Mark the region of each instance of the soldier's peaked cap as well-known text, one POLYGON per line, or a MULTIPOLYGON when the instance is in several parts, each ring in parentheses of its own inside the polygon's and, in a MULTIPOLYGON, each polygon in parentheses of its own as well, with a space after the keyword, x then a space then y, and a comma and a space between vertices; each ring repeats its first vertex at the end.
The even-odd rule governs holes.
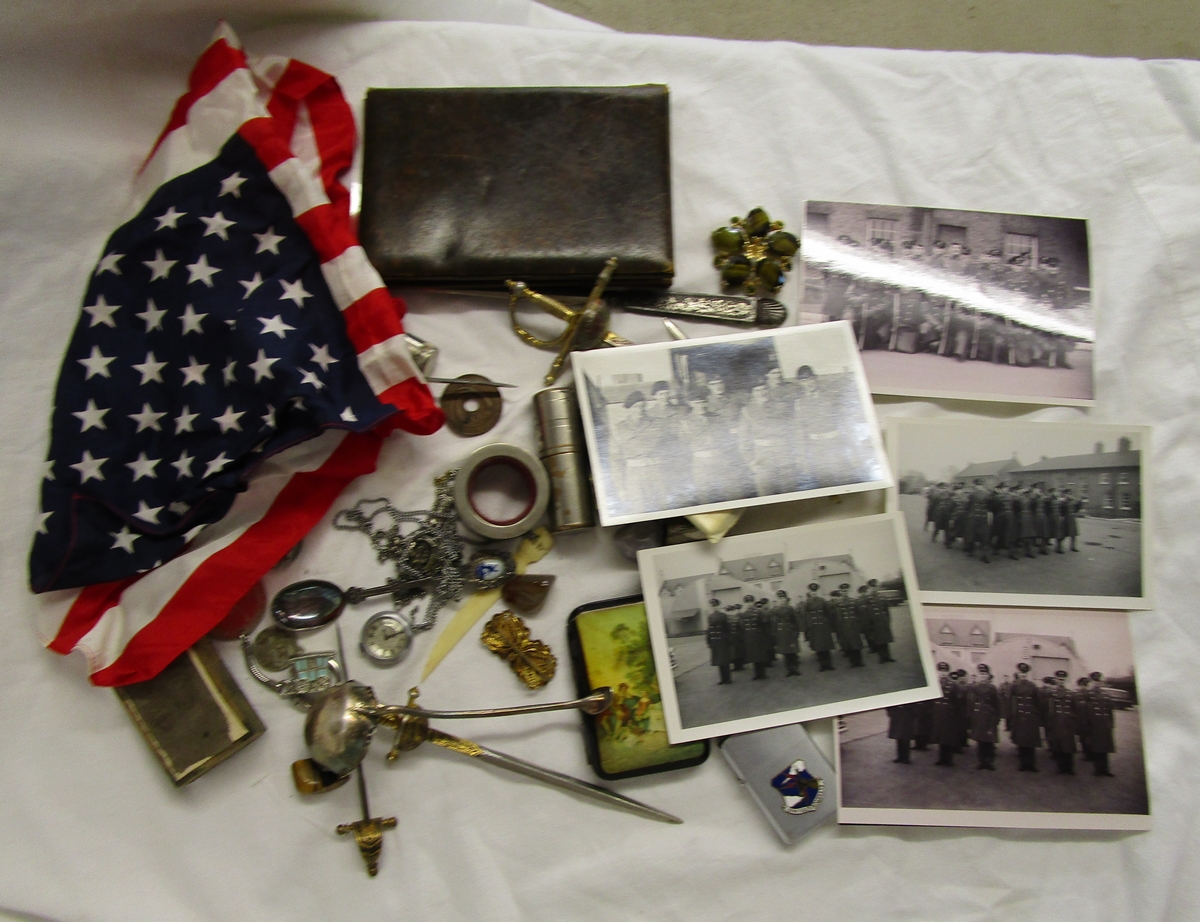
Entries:
POLYGON ((743 598, 743 602, 750 602, 754 601, 754 596, 751 594, 746 594, 743 598))
POLYGON ((945 662, 939 662, 937 665, 937 671, 944 671, 949 672, 949 664, 945 662))
POLYGON ((1067 678, 1069 674, 1066 670, 1060 669, 1055 672, 1055 676, 1059 678, 1067 678))
POLYGON ((785 597, 789 594, 784 590, 780 589, 781 590, 777 590, 776 595, 778 597, 785 597))
POLYGON ((1098 671, 1090 673, 1090 677, 1092 680, 1099 681, 1103 678, 1102 673, 1098 671))
POLYGON ((808 587, 809 590, 816 591, 819 589, 819 584, 814 582, 809 584, 808 587))
POLYGON ((874 578, 868 580, 868 585, 871 586, 875 586, 878 584, 878 580, 874 578))
POLYGON ((979 663, 977 666, 977 670, 981 673, 990 674, 991 670, 987 663, 979 663))
POLYGON ((1017 663, 1017 670, 1023 673, 1028 673, 1031 667, 1028 663, 1024 662, 1017 663))
POLYGON ((848 589, 850 588, 850 584, 848 583, 843 583, 838 587, 841 589, 848 589))

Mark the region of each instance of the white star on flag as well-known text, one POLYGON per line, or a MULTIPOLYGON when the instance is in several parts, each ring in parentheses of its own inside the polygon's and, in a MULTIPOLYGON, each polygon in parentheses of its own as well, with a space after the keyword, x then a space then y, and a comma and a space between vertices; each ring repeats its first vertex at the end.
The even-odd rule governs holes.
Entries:
POLYGON ((280 280, 283 292, 279 300, 292 300, 299 307, 304 307, 303 301, 307 298, 314 297, 311 293, 307 292, 301 279, 298 279, 294 282, 289 282, 285 280, 280 280))
POLYGON ((183 334, 193 333, 202 334, 201 325, 201 321, 209 315, 206 313, 197 313, 192 304, 187 304, 181 319, 183 327, 183 334))
POLYGON ((341 414, 340 417, 344 422, 357 422, 357 416, 350 407, 346 407, 341 414))
POLYGON ((217 197, 220 197, 228 194, 236 197, 240 197, 240 186, 246 182, 247 178, 241 176, 239 172, 235 172, 221 181, 221 187, 217 197))
POLYGON ((152 270, 151 282, 161 279, 166 279, 171 269, 178 261, 165 259, 162 249, 157 249, 155 259, 142 263, 152 270))
POLYGON ((139 452, 139 457, 134 461, 126 464, 134 474, 133 478, 134 482, 144 477, 155 478, 154 469, 161 459, 147 459, 145 452, 139 452))
POLYGON ((163 412, 155 412, 148 403, 144 403, 140 413, 133 414, 129 414, 129 418, 132 419, 138 423, 137 432, 141 432, 146 429, 152 429, 156 431, 161 431, 161 427, 157 421, 167 413, 163 412))
POLYGON ((268 406, 268 412, 262 416, 262 420, 264 427, 274 429, 276 426, 276 409, 272 406, 268 406))
POLYGON ((125 254, 111 252, 102 257, 94 272, 94 276, 98 276, 105 272, 111 272, 116 275, 121 275, 118 264, 125 254))
POLYGON ((244 411, 240 412, 234 412, 230 404, 221 416, 214 417, 214 421, 220 426, 223 435, 231 430, 241 431, 241 427, 238 421, 240 416, 244 415, 244 411))
POLYGON ((228 237, 227 231, 229 227, 233 227, 236 223, 225 218, 222 212, 218 211, 210 217, 201 216, 200 219, 206 226, 206 230, 202 236, 206 237, 214 234, 227 241, 228 237))
POLYGON ((106 426, 103 422, 103 417, 110 409, 99 409, 96 405, 94 400, 89 397, 85 410, 71 413, 81 421, 82 425, 81 432, 85 432, 93 428, 105 430, 106 426))
POLYGON ((170 513, 180 516, 184 515, 190 509, 186 503, 179 501, 170 503, 167 508, 170 513))
POLYGON ((46 524, 47 520, 52 514, 52 512, 40 512, 38 524, 36 531, 37 534, 47 534, 46 524))
POLYGON ((222 270, 209 265, 206 254, 202 253, 196 262, 188 265, 189 276, 188 283, 190 284, 199 281, 211 289, 213 287, 212 276, 222 270))
POLYGON ((256 255, 265 252, 270 252, 275 255, 279 255, 278 245, 287 238, 278 235, 274 233, 274 228, 272 227, 262 234, 253 234, 258 243, 256 251, 256 255))
POLYGON ((189 406, 185 405, 182 409, 179 416, 175 418, 176 434, 193 431, 193 422, 200 414, 190 412, 189 406))
POLYGON ((163 383, 161 372, 168 363, 156 361, 155 357, 153 352, 149 352, 144 363, 139 364, 135 363, 130 366, 141 373, 142 377, 140 384, 144 385, 152 381, 163 383))
POLYGON ((277 358, 269 358, 265 355, 265 351, 261 349, 258 352, 257 360, 247 366, 255 372, 255 384, 265 378, 275 379, 270 366, 280 360, 277 358))
POLYGON ((179 368, 184 377, 183 386, 190 384, 204 385, 204 375, 210 364, 204 364, 198 363, 194 356, 189 356, 189 365, 179 368))
POLYGON ((145 323, 147 333, 155 329, 162 330, 162 318, 168 313, 164 310, 158 309, 152 299, 148 299, 146 310, 135 315, 145 323))
POLYGON ((171 462, 171 466, 177 470, 177 474, 179 478, 188 477, 192 477, 191 465, 195 458, 191 455, 185 449, 177 461, 171 462))
POLYGON ((123 526, 120 532, 114 532, 109 534, 114 540, 110 549, 113 550, 119 548, 131 554, 134 553, 133 544, 138 536, 130 530, 128 526, 123 526))
POLYGON ((101 293, 97 298, 96 304, 89 306, 85 305, 84 309, 91 317, 90 328, 100 324, 115 328, 115 323, 112 318, 113 313, 119 309, 120 305, 109 305, 101 293))
POLYGON ((81 484, 93 479, 101 481, 105 479, 101 471, 101 467, 109 458, 94 458, 89 451, 85 449, 80 462, 69 466, 81 475, 81 484))
POLYGON ((106 357, 100 351, 98 346, 93 345, 89 358, 78 360, 79 364, 83 365, 87 372, 85 380, 89 380, 96 375, 107 378, 111 377, 107 367, 116 357, 106 357))
POLYGON ((231 463, 231 459, 226 458, 225 452, 222 452, 207 464, 203 478, 205 479, 221 471, 231 463))
POLYGON ((268 333, 273 333, 282 339, 286 337, 286 332, 296 328, 283 321, 281 315, 276 315, 269 319, 261 318, 257 318, 263 325, 261 332, 264 335, 268 333))
POLYGON ((236 361, 230 360, 223 369, 223 384, 231 384, 235 382, 235 371, 236 361))
POLYGON ((137 518, 151 524, 158 524, 158 514, 164 508, 163 506, 151 507, 143 500, 139 500, 138 510, 132 514, 134 518, 137 518))
POLYGON ((300 384, 309 384, 319 391, 325 387, 324 383, 320 381, 315 372, 307 370, 303 372, 300 384))
POLYGON ((329 365, 337 363, 339 360, 332 357, 329 353, 327 344, 319 347, 309 343, 310 348, 313 353, 311 361, 320 366, 323 373, 328 371, 329 365))
POLYGON ((246 289, 242 300, 247 300, 255 290, 263 284, 263 280, 260 273, 256 272, 252 279, 238 282, 246 289))
POLYGON ((172 204, 165 213, 155 218, 158 223, 156 231, 160 231, 168 227, 172 229, 177 229, 177 223, 179 219, 186 216, 186 213, 177 211, 172 204))

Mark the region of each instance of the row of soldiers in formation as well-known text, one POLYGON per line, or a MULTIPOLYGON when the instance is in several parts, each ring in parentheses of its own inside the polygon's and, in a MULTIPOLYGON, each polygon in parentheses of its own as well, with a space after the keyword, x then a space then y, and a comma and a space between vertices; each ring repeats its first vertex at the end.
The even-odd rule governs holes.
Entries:
POLYGON ((1093 764, 1095 776, 1110 777, 1109 754, 1115 752, 1113 707, 1102 686, 1102 674, 1097 671, 1079 679, 1074 690, 1067 686, 1068 674, 1064 669, 1044 678, 1040 687, 1029 678, 1030 664, 1019 662, 1014 677, 997 688, 987 664, 978 664, 978 681, 968 682, 966 670, 950 671, 947 663, 939 663, 941 698, 888 708, 890 738, 896 741, 896 763, 909 764, 911 747, 925 751, 931 743, 938 746, 939 758, 934 764, 952 768, 954 754, 963 752, 969 741, 976 742, 977 769, 995 770, 996 745, 1000 740, 1000 720, 1018 752, 1019 771, 1037 772, 1036 750, 1045 743, 1060 773, 1074 775, 1074 755, 1078 750, 1093 764))
POLYGON ((976 478, 970 488, 960 481, 948 486, 944 481, 928 489, 924 528, 932 525, 934 542, 942 535, 947 549, 960 539, 968 556, 974 556, 977 548, 982 562, 989 562, 991 553, 1007 552, 1010 559, 1017 560, 1019 552, 1032 559, 1036 552, 1047 555, 1053 546, 1056 553, 1064 553, 1064 545, 1068 543, 1072 552, 1077 551, 1078 516, 1083 504, 1068 487, 1060 491, 1041 482, 1026 486, 1001 482, 991 489, 984 486, 982 478, 976 478))
POLYGON ((857 596, 852 596, 850 583, 843 583, 826 598, 819 594, 819 583, 809 583, 807 596, 793 605, 786 591, 778 589, 774 603, 747 594, 742 602, 721 607, 720 600, 712 599, 706 635, 711 654, 711 664, 719 668, 720 685, 732 684, 732 672, 743 670, 747 662, 753 665, 754 679, 764 679, 779 654, 783 655, 787 676, 798 676, 800 672, 801 634, 816 655, 820 672, 833 670, 832 653, 836 646, 842 650, 852 667, 863 667, 863 648, 877 655, 880 663, 894 662, 889 650, 894 638, 891 628, 890 607, 879 591, 876 579, 859 587, 857 596))

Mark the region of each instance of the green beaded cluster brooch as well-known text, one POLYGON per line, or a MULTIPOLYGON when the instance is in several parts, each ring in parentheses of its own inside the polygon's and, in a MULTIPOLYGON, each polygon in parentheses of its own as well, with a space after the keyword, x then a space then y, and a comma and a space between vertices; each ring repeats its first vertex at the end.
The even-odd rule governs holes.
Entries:
POLYGON ((760 287, 772 293, 777 292, 785 282, 785 273, 792 270, 792 257, 799 251, 799 242, 795 235, 783 230, 784 222, 771 220, 767 212, 760 207, 755 207, 744 218, 734 217, 728 226, 719 227, 710 237, 717 252, 713 265, 720 270, 723 283, 731 287, 742 286, 746 294, 754 294, 760 287))

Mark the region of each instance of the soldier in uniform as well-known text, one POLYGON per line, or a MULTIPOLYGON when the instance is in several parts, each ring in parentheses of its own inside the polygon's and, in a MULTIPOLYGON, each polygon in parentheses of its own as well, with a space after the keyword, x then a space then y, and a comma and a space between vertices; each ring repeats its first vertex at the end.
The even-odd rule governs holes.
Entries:
POLYGON ((757 680, 767 678, 767 666, 770 661, 770 652, 766 625, 764 625, 758 608, 750 607, 743 615, 743 628, 746 659, 753 664, 754 674, 753 679, 757 680))
POLYGON ((960 688, 951 677, 948 662, 938 662, 937 667, 942 697, 932 701, 932 730, 931 741, 938 746, 939 756, 934 765, 953 767, 953 756, 958 744, 958 715, 960 688))
POLYGON ((1048 519, 1046 514, 1047 504, 1047 498, 1043 490, 1044 482, 1036 482, 1034 486, 1032 497, 1032 507, 1035 533, 1034 542, 1039 548, 1039 554, 1046 555, 1048 551, 1047 547, 1049 534, 1048 527, 1048 519))
POLYGON ((1062 684, 1069 674, 1064 670, 1058 670, 1053 677, 1046 676, 1047 685, 1042 690, 1042 721, 1044 725, 1047 745, 1058 766, 1058 773, 1074 775, 1074 754, 1076 750, 1077 706, 1075 695, 1062 684))
POLYGON ((1114 777, 1109 768, 1109 754, 1115 752, 1113 707, 1104 693, 1102 684, 1103 674, 1094 671, 1090 676, 1092 681, 1081 700, 1079 734, 1084 751, 1090 753, 1096 777, 1114 777))
POLYGON ((834 622, 840 648, 849 660, 852 667, 860 667, 864 665, 862 657, 863 642, 860 628, 855 613, 853 602, 846 594, 850 587, 849 583, 843 583, 831 595, 831 603, 834 609, 834 622))
POLYGON ((871 605, 871 610, 867 635, 873 650, 878 654, 880 663, 896 662, 890 654, 889 646, 894 640, 890 619, 890 607, 879 591, 877 580, 873 578, 868 581, 868 589, 871 605))
POLYGON ((911 741, 915 731, 915 709, 913 704, 906 704, 885 708, 889 721, 888 738, 896 741, 896 757, 892 762, 900 764, 910 764, 910 757, 911 741))
POLYGON ((978 760, 977 769, 996 770, 994 765, 1000 715, 1000 704, 998 692, 992 681, 992 674, 986 663, 978 663, 979 681, 968 691, 969 738, 976 743, 978 760))
MULTIPOLYGON (((732 684, 731 671, 732 647, 729 622, 726 614, 717 607, 710 613, 706 635, 706 639, 711 652, 711 664, 718 667, 720 676, 719 685, 732 684)), ((719 606, 719 601, 714 599, 710 602, 715 606, 719 606)))
POLYGON ((729 616, 731 639, 732 671, 743 671, 746 658, 744 633, 741 608, 741 604, 735 603, 726 608, 729 616))
POLYGON ((1020 498, 1019 521, 1019 534, 1021 544, 1024 548, 1026 558, 1034 558, 1033 548, 1036 544, 1037 538, 1037 531, 1035 505, 1040 501, 1032 487, 1026 487, 1021 491, 1020 498))
POLYGON ((977 545, 980 549, 980 557, 983 563, 989 563, 991 528, 988 508, 991 496, 984 487, 982 478, 975 478, 973 488, 967 495, 966 522, 964 544, 967 556, 973 556, 977 545))
POLYGON ((1028 677, 1030 666, 1027 662, 1019 662, 1016 667, 1018 672, 1009 692, 1007 714, 1008 728, 1013 745, 1018 748, 1019 771, 1037 772, 1036 751, 1041 745, 1041 716, 1038 704, 1038 688, 1028 677))
POLYGON ((834 646, 833 631, 833 617, 830 604, 818 594, 819 584, 814 582, 808 585, 808 594, 804 603, 804 623, 805 637, 810 647, 815 653, 820 664, 819 671, 827 671, 835 669, 832 663, 831 652, 834 646))
POLYGON ((1077 515, 1081 507, 1082 503, 1075 498, 1071 490, 1067 487, 1060 498, 1060 516, 1061 526, 1057 551, 1063 553, 1063 545, 1066 539, 1070 539, 1070 551, 1079 552, 1076 543, 1078 532, 1077 515))
POLYGON ((787 592, 781 589, 776 592, 777 602, 772 612, 777 650, 783 653, 787 676, 799 676, 799 634, 800 626, 796 611, 790 603, 787 592))
POLYGON ((1016 540, 1012 499, 1006 482, 1000 482, 993 492, 990 502, 990 506, 993 514, 992 525, 992 537, 997 556, 1002 551, 1008 550, 1009 559, 1017 560, 1015 550, 1016 540))
POLYGON ((776 628, 773 608, 769 608, 769 601, 763 597, 753 602, 767 646, 767 658, 766 663, 768 667, 772 667, 777 659, 776 644, 776 628))
POLYGON ((969 695, 971 691, 971 685, 967 682, 968 675, 965 669, 957 669, 950 675, 956 683, 959 693, 957 700, 957 723, 955 741, 955 753, 963 753, 969 741, 970 710, 969 703, 969 695))

